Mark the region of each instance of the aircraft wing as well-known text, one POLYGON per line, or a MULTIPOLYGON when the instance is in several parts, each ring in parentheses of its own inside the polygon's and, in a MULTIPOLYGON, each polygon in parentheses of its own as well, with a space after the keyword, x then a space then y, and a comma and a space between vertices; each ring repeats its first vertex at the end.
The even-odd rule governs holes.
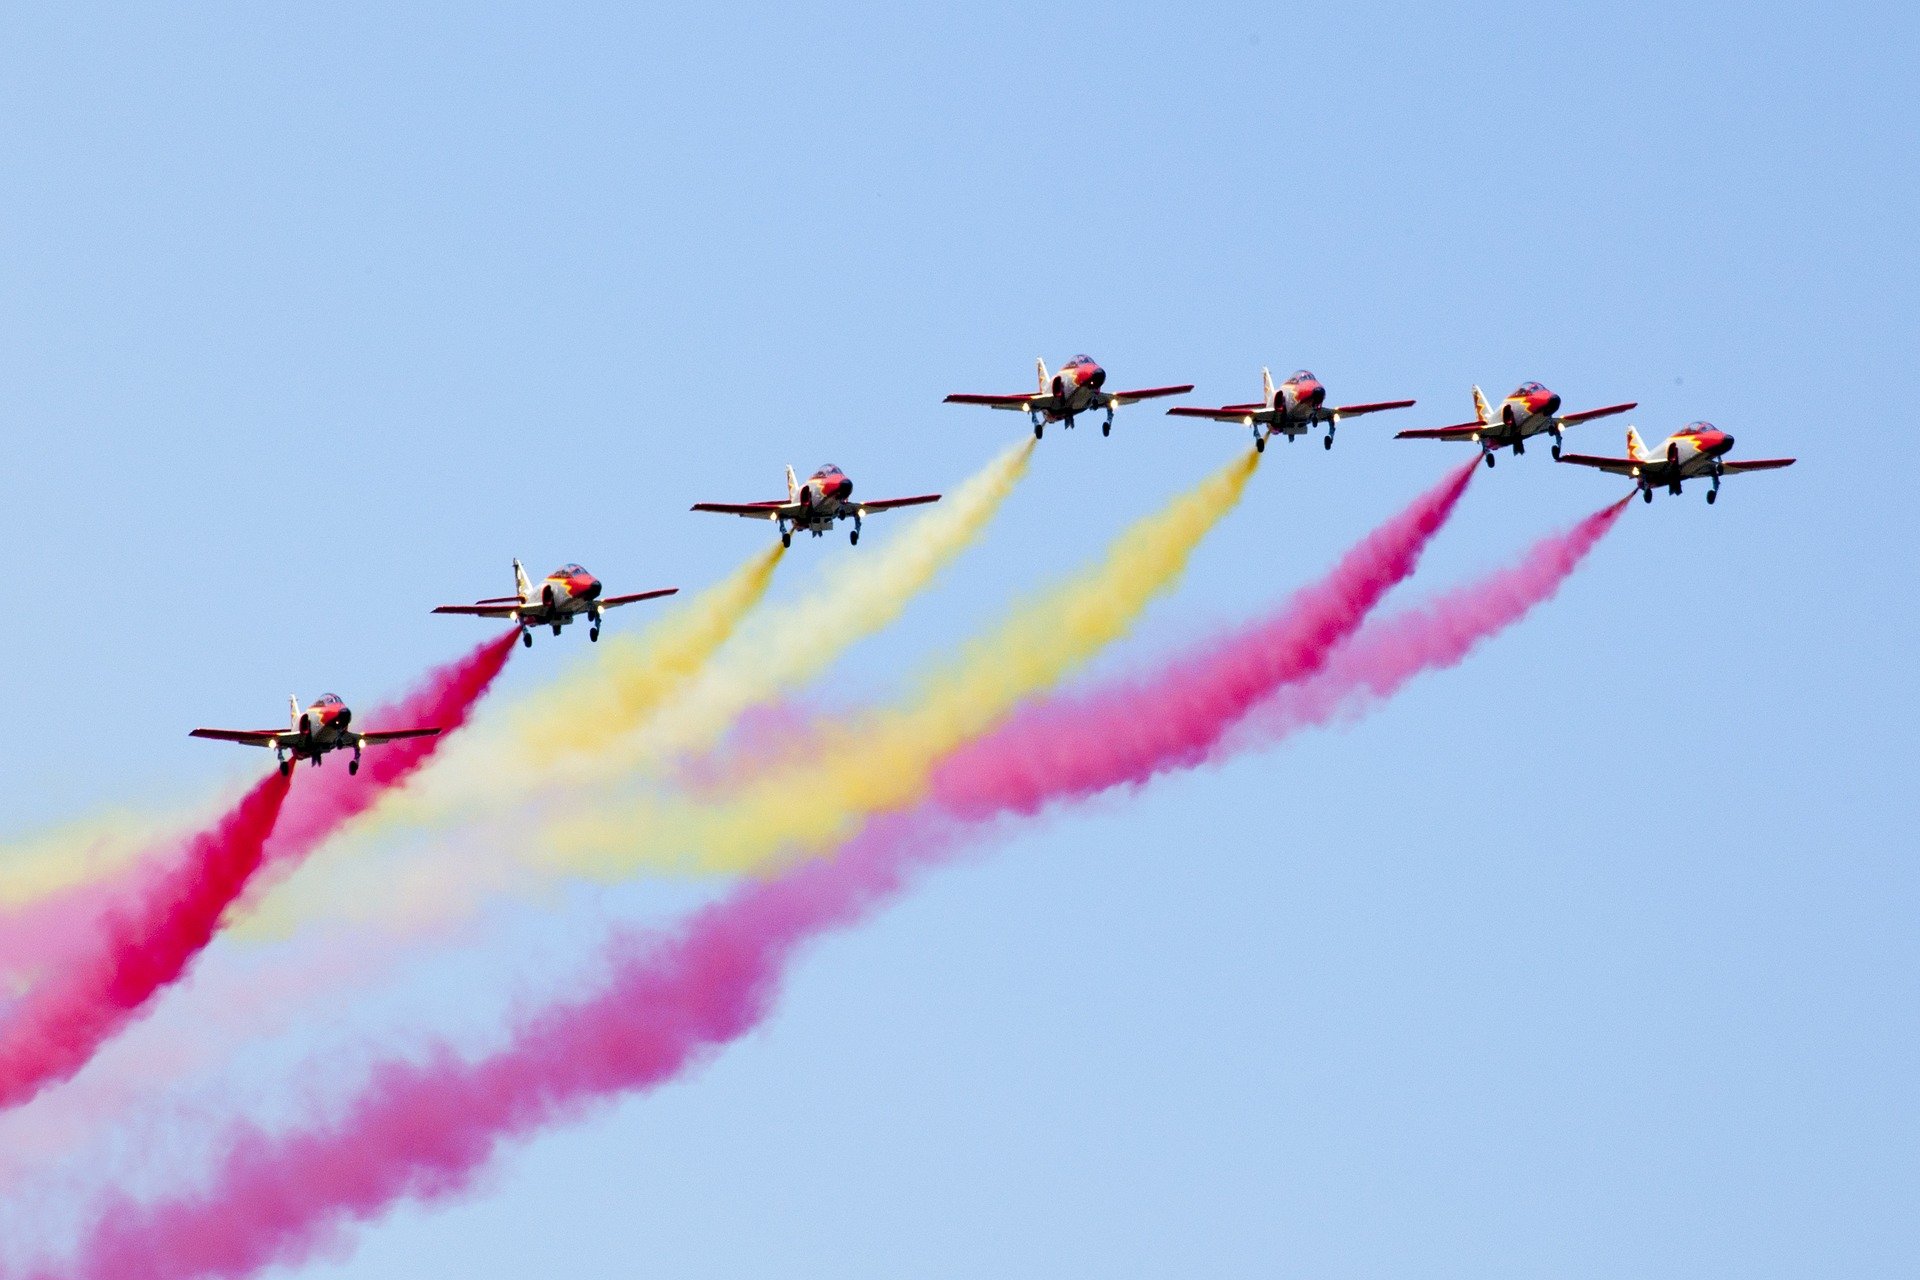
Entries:
POLYGON ((982 405, 990 408, 1025 412, 1034 407, 1045 409, 1054 401, 1052 394, 1000 395, 953 393, 944 397, 943 403, 982 405))
POLYGON ((1178 385, 1105 393, 1095 398, 1097 402, 1117 407, 1149 399, 1188 394, 1194 390, 1193 384, 1178 385))
POLYGON ((1664 467, 1664 459, 1643 463, 1630 458, 1615 458, 1573 454, 1564 454, 1559 459, 1560 463, 1586 466, 1616 474, 1631 475, 1638 469, 1650 467, 1664 467))
POLYGON ((1403 430, 1395 434, 1395 439, 1448 439, 1471 440, 1474 435, 1489 431, 1492 425, 1476 421, 1437 428, 1403 430))
POLYGON ((298 731, 291 728, 272 730, 246 731, 209 728, 197 728, 189 734, 194 737, 232 742, 240 744, 265 747, 271 745, 275 739, 293 739, 299 736, 298 731))
POLYGON ((1628 412, 1637 407, 1637 402, 1628 402, 1560 416, 1559 421, 1564 425, 1575 424, 1628 412))
POLYGON ((797 503, 774 501, 739 504, 713 503, 695 503, 690 510, 737 515, 748 518, 771 520, 783 517, 794 518, 800 513, 801 507, 797 503))
POLYGON ((437 736, 443 731, 439 728, 415 728, 409 729, 379 731, 359 733, 357 736, 363 744, 377 744, 395 740, 437 736))
POLYGON ((1783 468, 1794 464, 1797 459, 1790 458, 1767 459, 1731 461, 1722 464, 1723 474, 1735 474, 1743 472, 1759 471, 1783 468))
POLYGON ((1333 409, 1332 413, 1341 418, 1354 417, 1376 412, 1403 408, 1412 406, 1417 402, 1410 399, 1384 402, 1377 402, 1338 406, 1333 409))
POLYGON ((916 496, 852 503, 856 508, 868 513, 896 508, 937 502, 943 496, 939 494, 929 494, 916 496))
POLYGON ((1168 415, 1206 419, 1214 421, 1242 424, 1250 417, 1259 420, 1272 412, 1263 404, 1231 405, 1216 408, 1206 408, 1183 406, 1177 406, 1167 409, 1168 415))
MULTIPOLYGON (((510 603, 481 602, 471 605, 449 605, 437 607, 431 611, 436 614, 453 614, 502 619, 510 618, 522 608, 522 603, 516 598, 510 603)), ((536 604, 531 607, 536 610, 541 606, 536 604)))
POLYGON ((604 598, 598 602, 603 607, 613 607, 673 595, 680 590, 676 587, 604 598))

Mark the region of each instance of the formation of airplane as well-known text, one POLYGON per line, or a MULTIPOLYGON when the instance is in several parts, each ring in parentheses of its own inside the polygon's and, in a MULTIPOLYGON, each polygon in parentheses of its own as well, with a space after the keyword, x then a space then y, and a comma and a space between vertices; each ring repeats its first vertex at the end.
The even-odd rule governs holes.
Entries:
POLYGON ((297 761, 308 758, 317 767, 323 756, 335 750, 351 749, 353 754, 348 766, 349 774, 358 774, 363 748, 395 740, 435 736, 443 732, 438 726, 368 731, 352 730, 352 711, 336 694, 324 694, 302 711, 296 696, 289 695, 290 721, 288 728, 273 730, 240 730, 197 728, 189 736, 273 749, 281 775, 288 775, 297 761))
POLYGON ((1257 403, 1232 404, 1216 408, 1177 406, 1167 410, 1168 414, 1238 423, 1252 428, 1256 449, 1263 452, 1271 435, 1283 434, 1290 441, 1324 423, 1328 429, 1322 447, 1331 449, 1339 420, 1415 405, 1411 399, 1325 407, 1326 389, 1310 370, 1299 369, 1276 387, 1267 368, 1262 368, 1263 400, 1257 403))
POLYGON ((517 557, 512 563, 517 595, 484 599, 469 605, 442 605, 432 611, 437 614, 454 614, 515 621, 519 628, 521 641, 527 648, 532 646, 532 627, 549 626, 556 637, 564 627, 583 616, 590 620, 589 641, 598 641, 604 610, 678 593, 677 586, 618 596, 604 596, 602 582, 576 562, 564 565, 547 576, 537 594, 517 557))
POLYGON ((1697 421, 1668 437, 1657 451, 1647 451, 1636 429, 1629 426, 1626 433, 1627 457, 1616 458, 1571 454, 1560 457, 1559 461, 1632 477, 1644 501, 1651 503, 1655 487, 1665 486, 1672 495, 1680 495, 1685 479, 1705 477, 1712 481, 1705 498, 1709 504, 1715 503, 1723 475, 1777 469, 1793 465, 1795 458, 1731 460, 1725 456, 1733 449, 1734 438, 1705 421, 1697 421))
POLYGON ((828 531, 836 521, 850 519, 855 523, 850 535, 851 544, 857 545, 865 515, 897 508, 938 502, 942 494, 930 494, 855 502, 851 498, 853 487, 851 479, 838 467, 827 463, 814 472, 804 484, 799 483, 791 466, 786 467, 787 500, 741 503, 695 503, 692 511, 720 513, 776 522, 783 546, 790 546, 794 531, 807 531, 818 537, 828 531))
POLYGON ((1445 427, 1400 431, 1395 438, 1457 440, 1480 445, 1488 468, 1494 466, 1496 450, 1510 447, 1517 456, 1525 452, 1525 440, 1542 433, 1553 436, 1553 457, 1560 458, 1565 427, 1633 410, 1638 402, 1627 402, 1569 414, 1560 414, 1561 397, 1539 382, 1526 382, 1505 398, 1496 416, 1478 385, 1473 387, 1476 420, 1445 427))
POLYGON ((1047 423, 1061 422, 1071 430, 1079 413, 1105 409, 1102 434, 1110 434, 1116 408, 1148 399, 1187 394, 1194 389, 1192 383, 1114 392, 1105 391, 1106 371, 1089 356, 1082 354, 1073 357, 1051 376, 1043 359, 1036 359, 1037 387, 1033 393, 1004 395, 959 393, 947 394, 944 403, 982 405, 996 409, 1027 413, 1036 438, 1042 438, 1047 423))
MULTIPOLYGON (((1731 460, 1733 437, 1705 422, 1692 422, 1650 451, 1630 425, 1624 458, 1562 453, 1563 436, 1568 427, 1633 410, 1633 401, 1563 415, 1560 396, 1539 382, 1522 383, 1494 411, 1478 386, 1473 387, 1475 420, 1449 426, 1398 431, 1396 438, 1455 440, 1478 445, 1489 468, 1502 448, 1523 455, 1528 438, 1551 435, 1555 460, 1629 477, 1648 503, 1659 486, 1678 495, 1687 479, 1708 478, 1707 502, 1715 503, 1723 476, 1793 466, 1794 458, 1731 460)), ((556 636, 579 617, 589 620, 589 641, 597 641, 606 609, 676 594, 674 587, 607 597, 600 580, 576 563, 563 564, 535 589, 519 560, 513 560, 516 594, 435 608, 433 612, 513 621, 528 648, 535 628, 548 626, 556 636)), ((1326 406, 1327 389, 1311 371, 1301 368, 1277 385, 1263 367, 1261 401, 1210 407, 1173 406, 1168 415, 1232 423, 1251 428, 1258 451, 1276 434, 1291 440, 1324 426, 1323 448, 1330 449, 1341 420, 1415 405, 1412 399, 1326 406)), ((1026 413, 1037 440, 1049 422, 1072 428, 1079 414, 1105 410, 1102 434, 1110 434, 1116 408, 1143 400, 1188 394, 1191 383, 1108 392, 1106 371, 1088 355, 1076 355, 1053 373, 1038 359, 1035 391, 1008 395, 948 394, 944 401, 1026 413)), ((786 499, 744 503, 695 503, 693 509, 773 522, 785 547, 801 530, 820 537, 841 520, 852 520, 851 543, 858 544, 864 517, 877 512, 940 501, 940 493, 855 501, 851 478, 829 463, 802 482, 786 467, 786 499)), ((437 726, 354 731, 351 709, 330 693, 303 709, 290 697, 290 725, 278 730, 194 729, 191 736, 271 748, 283 776, 302 758, 317 764, 331 751, 351 749, 350 774, 358 772, 363 747, 400 739, 437 735, 437 726)))

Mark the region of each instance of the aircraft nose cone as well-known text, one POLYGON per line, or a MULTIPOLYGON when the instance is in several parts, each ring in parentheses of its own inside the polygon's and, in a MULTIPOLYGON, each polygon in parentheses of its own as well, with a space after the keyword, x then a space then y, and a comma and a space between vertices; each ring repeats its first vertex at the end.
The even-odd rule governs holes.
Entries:
POLYGON ((344 730, 349 726, 352 720, 352 713, 350 708, 341 706, 334 721, 338 728, 344 730))
POLYGON ((1318 408, 1323 405, 1326 395, 1325 387, 1317 383, 1311 383, 1306 397, 1314 407, 1318 408))
POLYGON ((1538 411, 1544 415, 1549 416, 1557 414, 1561 406, 1561 397, 1553 393, 1547 393, 1539 407, 1538 411))
POLYGON ((1712 452, 1717 456, 1723 455, 1731 451, 1734 445, 1734 439, 1730 434, 1719 432, 1712 446, 1712 452))
POLYGON ((1097 366, 1092 371, 1089 378, 1090 385, 1097 390, 1103 386, 1107 376, 1104 369, 1097 366))
POLYGON ((583 598, 590 601, 597 599, 602 592, 602 585, 599 580, 588 577, 580 587, 577 593, 583 598))

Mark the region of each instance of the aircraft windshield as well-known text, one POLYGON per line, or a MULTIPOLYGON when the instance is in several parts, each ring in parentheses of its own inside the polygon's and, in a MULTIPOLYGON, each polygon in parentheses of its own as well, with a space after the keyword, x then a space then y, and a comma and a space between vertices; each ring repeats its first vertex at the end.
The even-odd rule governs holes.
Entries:
POLYGON ((1076 354, 1068 363, 1072 365, 1088 365, 1094 363, 1091 356, 1084 354, 1076 354))
POLYGON ((1697 434, 1717 430, 1711 422, 1703 421, 1696 421, 1688 424, 1684 429, 1685 433, 1697 434))
POLYGON ((844 474, 839 467, 830 463, 821 465, 817 474, 838 476, 844 474))
POLYGON ((584 574, 586 572, 581 565, 574 563, 569 563, 561 567, 557 572, 562 575, 573 576, 584 574))
POLYGON ((1304 369, 1298 369, 1291 375, 1289 380, 1294 382, 1317 381, 1316 377, 1310 370, 1304 369))
POLYGON ((327 706, 338 705, 343 701, 338 695, 331 693, 323 693, 316 701, 316 705, 327 706))
POLYGON ((1544 386, 1537 382, 1530 382, 1522 384, 1519 390, 1520 393, 1529 394, 1537 393, 1545 390, 1544 386))

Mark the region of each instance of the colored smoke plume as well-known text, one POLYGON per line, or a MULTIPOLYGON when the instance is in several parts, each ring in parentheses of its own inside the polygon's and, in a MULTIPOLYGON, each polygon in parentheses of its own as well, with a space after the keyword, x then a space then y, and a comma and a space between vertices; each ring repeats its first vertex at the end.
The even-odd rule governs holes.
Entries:
POLYGON ((0 1036, 0 1107, 18 1106, 49 1085, 74 1075, 103 1043, 140 1013, 159 991, 177 981, 212 938, 222 917, 262 866, 265 850, 288 793, 289 779, 275 769, 211 829, 191 839, 178 855, 136 868, 144 882, 128 888, 82 949, 68 951, 59 964, 11 1008, 0 1036))
MULTIPOLYGON (((609 947, 607 976, 592 994, 522 1017, 499 1052, 469 1061, 446 1047, 375 1067, 364 1090, 334 1116, 277 1135, 244 1126, 222 1143, 218 1165, 205 1189, 143 1204, 117 1193, 96 1208, 64 1273, 85 1278, 243 1276, 271 1265, 297 1263, 333 1241, 347 1224, 371 1219, 399 1200, 442 1200, 463 1192, 501 1143, 575 1117, 592 1103, 673 1080, 758 1024, 772 1008, 785 967, 797 948, 826 932, 858 923, 904 889, 915 874, 954 855, 962 828, 928 809, 878 820, 845 846, 835 859, 801 861, 773 879, 747 882, 670 933, 619 935, 609 947)), ((1342 682, 1384 696, 1420 668, 1413 660, 1453 661, 1551 595, 1619 516, 1622 503, 1534 546, 1517 565, 1380 627, 1375 634, 1412 635, 1402 620, 1423 616, 1429 636, 1451 636, 1449 644, 1370 644, 1363 630, 1352 650, 1402 655, 1396 668, 1372 667, 1380 682, 1342 682)), ((1056 794, 1080 794, 1137 781, 1162 767, 1195 762, 1193 737, 1177 735, 1135 754, 1111 754, 1100 772, 1073 764, 1052 775, 1056 794)), ((1021 777, 1000 792, 1006 807, 1025 807, 1033 794, 1032 779, 1021 777)), ((1344 560, 1324 588, 1351 566, 1376 535, 1344 560)), ((1349 668, 1338 658, 1310 686, 1349 668)), ((986 788, 966 792, 977 816, 986 788)))
POLYGON ((1419 673, 1456 666, 1481 644, 1526 616, 1532 609, 1550 599, 1624 513, 1628 499, 1599 510, 1567 530, 1540 539, 1507 568, 1364 627, 1351 642, 1336 652, 1318 676, 1282 690, 1259 709, 1223 747, 1228 751, 1268 744, 1301 729, 1321 725, 1392 696, 1419 673))
POLYGON ((1351 549, 1322 580, 1300 591, 1276 612, 1230 635, 1207 638, 1179 656, 1133 678, 1110 679, 1091 691, 1061 694, 1022 709, 998 730, 962 747, 941 764, 933 784, 932 801, 958 818, 977 820, 1008 810, 1030 814, 1051 801, 1079 798, 1119 784, 1143 784, 1156 773, 1199 763, 1224 733, 1278 688, 1313 675, 1356 630, 1388 591, 1411 575, 1427 545, 1448 521, 1477 471, 1477 460, 1457 469, 1351 549))
POLYGON ((996 629, 972 641, 944 667, 930 674, 903 706, 865 714, 823 730, 816 753, 755 777, 730 795, 693 800, 665 798, 617 807, 609 813, 565 816, 554 828, 554 850, 572 866, 594 874, 620 876, 646 864, 693 865, 709 871, 747 871, 845 839, 870 815, 913 807, 925 794, 934 768, 948 752, 995 727, 1024 699, 1050 687, 1128 631, 1150 602, 1176 584, 1201 540, 1239 501, 1261 455, 1250 450, 1123 532, 1098 564, 1015 607, 996 629))

